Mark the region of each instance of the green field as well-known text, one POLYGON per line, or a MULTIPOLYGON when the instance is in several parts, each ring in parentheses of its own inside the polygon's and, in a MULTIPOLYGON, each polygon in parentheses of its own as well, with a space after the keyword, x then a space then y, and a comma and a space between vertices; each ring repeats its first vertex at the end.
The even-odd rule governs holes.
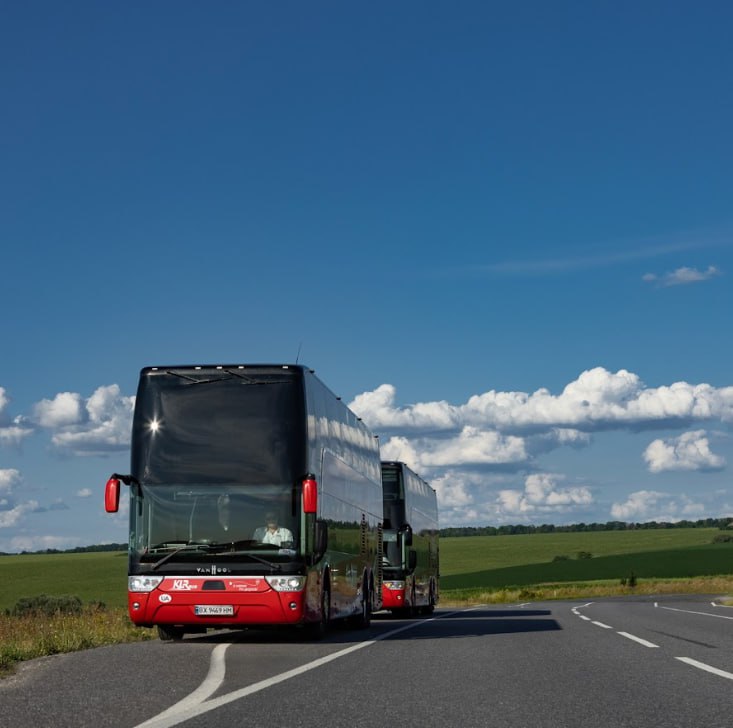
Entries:
POLYGON ((545 583, 627 579, 632 572, 639 578, 685 578, 709 575, 733 575, 733 544, 712 544, 713 538, 721 532, 717 529, 651 529, 641 530, 516 535, 488 537, 457 537, 441 539, 441 590, 476 588, 496 589, 512 586, 523 586, 545 583), (593 558, 577 559, 578 552, 589 553, 593 558), (559 556, 567 556, 569 560, 553 560, 559 556))
MULTIPOLYGON (((619 583, 633 572, 637 578, 680 579, 710 575, 733 575, 733 543, 712 545, 712 539, 721 532, 716 529, 691 529, 641 530, 442 538, 440 545, 441 571, 441 591, 472 589, 497 590, 512 586, 523 587, 546 583, 608 581, 619 583), (588 552, 593 558, 577 559, 578 552, 588 552), (567 560, 554 561, 556 556, 566 556, 567 560)), ((126 554, 112 552, 0 556, 0 610, 12 608, 20 598, 41 595, 76 595, 86 602, 101 601, 109 607, 126 607, 126 554)))
POLYGON ((127 554, 116 552, 90 552, 92 553, 11 555, 0 557, 0 581, 3 585, 0 595, 0 610, 12 608, 20 598, 41 595, 77 595, 85 602, 103 602, 109 607, 127 607, 127 554))

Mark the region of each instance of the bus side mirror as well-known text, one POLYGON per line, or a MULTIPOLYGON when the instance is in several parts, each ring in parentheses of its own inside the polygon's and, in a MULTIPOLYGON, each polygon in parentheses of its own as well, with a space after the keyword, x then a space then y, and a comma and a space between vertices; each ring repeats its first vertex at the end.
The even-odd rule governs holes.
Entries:
POLYGON ((403 535, 403 542, 406 547, 412 546, 413 540, 413 534, 412 529, 409 524, 404 526, 402 531, 403 535))
POLYGON ((119 509, 120 487, 120 480, 113 476, 108 479, 105 489, 105 509, 107 513, 116 513, 119 509))
POLYGON ((324 555, 328 547, 328 526, 325 520, 321 519, 316 519, 314 526, 314 542, 313 563, 317 563, 324 555))

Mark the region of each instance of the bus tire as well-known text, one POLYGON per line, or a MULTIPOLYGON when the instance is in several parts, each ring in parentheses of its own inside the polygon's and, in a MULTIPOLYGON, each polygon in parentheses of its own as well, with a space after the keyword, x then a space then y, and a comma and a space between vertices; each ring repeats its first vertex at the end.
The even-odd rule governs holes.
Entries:
POLYGON ((179 641, 183 639, 184 633, 183 628, 170 625, 158 625, 157 628, 159 639, 163 641, 179 641))
POLYGON ((322 639, 328 632, 330 625, 330 588, 325 584, 321 593, 320 608, 320 617, 318 621, 306 624, 306 631, 307 635, 310 639, 317 640, 322 639))
POLYGON ((355 628, 360 629, 365 629, 369 627, 371 623, 372 603, 372 591, 369 582, 365 578, 365 584, 362 593, 361 608, 361 612, 353 617, 352 623, 355 628))

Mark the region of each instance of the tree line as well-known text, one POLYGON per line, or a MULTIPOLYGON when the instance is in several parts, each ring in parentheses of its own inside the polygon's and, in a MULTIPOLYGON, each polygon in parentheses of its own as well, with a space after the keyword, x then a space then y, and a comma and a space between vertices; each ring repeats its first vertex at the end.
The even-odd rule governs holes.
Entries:
POLYGON ((634 523, 619 521, 611 521, 600 523, 580 523, 565 525, 544 524, 540 525, 532 525, 524 524, 476 527, 472 526, 450 527, 440 529, 440 535, 446 537, 518 535, 522 534, 613 531, 694 528, 715 528, 724 529, 733 528, 733 517, 724 518, 707 518, 694 521, 684 520, 674 522, 660 521, 653 521, 641 523, 634 523))

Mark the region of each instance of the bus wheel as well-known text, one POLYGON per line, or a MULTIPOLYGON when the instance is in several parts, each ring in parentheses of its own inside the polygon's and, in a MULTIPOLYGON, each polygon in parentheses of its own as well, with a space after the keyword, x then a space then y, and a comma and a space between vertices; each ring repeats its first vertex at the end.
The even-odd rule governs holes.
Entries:
POLYGON ((422 608, 422 614, 427 616, 433 614, 435 606, 435 597, 433 589, 431 587, 430 591, 428 604, 422 608))
POLYGON ((319 621, 307 624, 305 629, 309 638, 317 640, 323 638, 329 630, 330 620, 330 591, 326 585, 321 592, 320 618, 319 621))
POLYGON ((178 641, 182 640, 184 633, 183 628, 171 626, 158 625, 157 629, 160 640, 165 641, 178 641))
POLYGON ((371 622, 371 609, 372 601, 371 590, 368 583, 363 591, 361 605, 361 612, 357 615, 353 617, 353 626, 358 629, 364 629, 369 627, 371 622))

